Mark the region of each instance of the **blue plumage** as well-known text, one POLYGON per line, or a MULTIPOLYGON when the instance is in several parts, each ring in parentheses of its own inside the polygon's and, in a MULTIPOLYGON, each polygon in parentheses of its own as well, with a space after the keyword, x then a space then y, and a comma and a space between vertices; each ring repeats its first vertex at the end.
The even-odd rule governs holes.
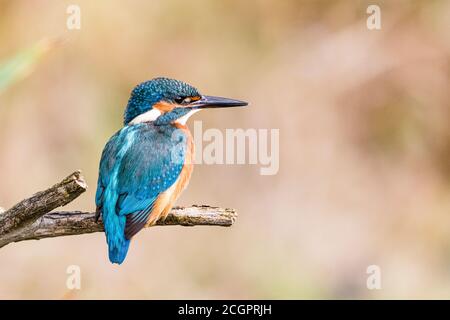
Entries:
POLYGON ((224 98, 203 96, 193 87, 181 81, 164 78, 157 78, 138 85, 133 89, 124 114, 124 127, 110 138, 103 151, 100 163, 96 198, 97 214, 102 216, 109 252, 110 262, 121 264, 126 257, 131 238, 148 223, 153 223, 155 219, 168 212, 182 189, 187 185, 192 171, 192 161, 184 161, 194 152, 189 129, 176 121, 194 110, 202 108, 244 106, 246 102, 224 98))
POLYGON ((124 115, 124 125, 126 125, 137 116, 149 110, 155 103, 162 101, 175 102, 179 99, 182 99, 186 97, 199 96, 197 89, 181 81, 167 78, 155 78, 155 79, 141 83, 133 89, 124 115))
POLYGON ((121 263, 125 257, 131 237, 141 229, 145 224, 157 197, 177 180, 184 163, 185 147, 185 141, 186 137, 183 133, 172 126, 157 126, 151 122, 125 127, 113 136, 107 144, 102 154, 96 199, 96 205, 101 211, 105 227, 111 262, 121 263), (129 221, 134 221, 134 224, 127 223, 127 216, 129 221))

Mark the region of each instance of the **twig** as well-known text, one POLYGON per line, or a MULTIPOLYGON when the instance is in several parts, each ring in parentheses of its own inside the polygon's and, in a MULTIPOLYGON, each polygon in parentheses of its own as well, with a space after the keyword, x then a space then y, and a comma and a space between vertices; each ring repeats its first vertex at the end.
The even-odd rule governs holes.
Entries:
POLYGON ((87 189, 87 185, 82 176, 80 171, 76 171, 60 182, 49 188, 35 194, 31 197, 21 201, 10 209, 4 212, 0 216, 0 236, 27 226, 34 222, 43 215, 58 207, 63 206, 70 202, 76 198, 87 189))
MULTIPOLYGON (((103 232, 103 222, 95 222, 95 213, 75 211, 71 212, 60 211, 48 213, 55 208, 65 205, 77 197, 86 190, 87 186, 80 172, 76 171, 61 182, 46 190, 38 193, 29 198, 22 201, 10 209, 0 214, 0 248, 10 243, 19 241, 90 233, 97 232, 103 232)), ((155 225, 164 226, 172 225, 191 226, 207 225, 228 227, 233 224, 237 216, 235 210, 206 206, 195 206, 189 207, 174 207, 165 220, 159 220, 155 225)))

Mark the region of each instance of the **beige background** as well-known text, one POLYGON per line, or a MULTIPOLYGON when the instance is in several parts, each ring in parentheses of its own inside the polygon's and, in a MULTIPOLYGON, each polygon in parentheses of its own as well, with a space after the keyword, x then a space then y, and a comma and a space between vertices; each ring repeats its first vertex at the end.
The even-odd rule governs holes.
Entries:
POLYGON ((203 128, 280 128, 280 170, 276 176, 260 176, 258 165, 197 165, 189 187, 177 204, 199 203, 236 208, 240 216, 233 228, 204 228, 161 227, 141 232, 136 238, 123 266, 110 265, 103 233, 12 244, 0 250, 0 298, 151 298, 450 298, 450 1, 208 1, 22 1, 0 1, 0 61, 5 61, 36 45, 46 48, 45 40, 59 38, 39 59, 34 59, 25 74, 0 93, 0 205, 7 208, 19 200, 54 183, 76 169, 82 169, 91 188, 67 208, 93 211, 99 157, 106 141, 121 125, 123 109, 133 85, 156 76, 169 76, 194 84, 203 93, 245 99, 252 105, 245 110, 225 110, 197 113, 192 120, 203 120, 203 128), (366 27, 366 7, 374 2, 381 6, 382 30, 370 32, 366 27), (66 267, 73 264, 82 267, 82 290, 69 292, 66 287, 66 267), (81 30, 66 30, 66 7, 74 2, 81 7, 81 30), (371 291, 366 288, 366 267, 378 264, 382 273, 382 289, 371 291))

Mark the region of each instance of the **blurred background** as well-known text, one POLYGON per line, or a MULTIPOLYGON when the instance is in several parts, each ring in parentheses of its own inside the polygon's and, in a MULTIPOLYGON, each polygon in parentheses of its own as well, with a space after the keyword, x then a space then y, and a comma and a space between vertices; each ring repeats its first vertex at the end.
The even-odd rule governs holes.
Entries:
POLYGON ((178 205, 203 204, 235 208, 240 216, 232 228, 200 227, 157 227, 141 232, 135 239, 124 265, 110 265, 103 233, 16 243, 0 249, 0 298, 99 299, 178 299, 201 298, 207 299, 394 298, 450 298, 450 1, 300 1, 296 0, 214 1, 205 0, 183 1, 10 1, 0 0, 0 206, 5 208, 57 182, 76 169, 82 169, 90 189, 64 209, 93 210, 98 166, 103 145, 122 125, 122 113, 134 85, 160 75, 187 81, 207 94, 227 96, 249 101, 250 108, 199 113, 190 120, 203 120, 203 128, 280 129, 280 171, 274 176, 260 176, 258 165, 197 165, 189 186, 180 199, 178 205), (80 265, 82 275, 81 291, 66 289, 67 266, 80 265), (368 30, 366 8, 372 3, 381 7, 381 30, 368 30), (81 10, 81 30, 67 30, 68 5, 77 4, 81 10), (381 267, 381 290, 367 290, 368 265, 381 267))

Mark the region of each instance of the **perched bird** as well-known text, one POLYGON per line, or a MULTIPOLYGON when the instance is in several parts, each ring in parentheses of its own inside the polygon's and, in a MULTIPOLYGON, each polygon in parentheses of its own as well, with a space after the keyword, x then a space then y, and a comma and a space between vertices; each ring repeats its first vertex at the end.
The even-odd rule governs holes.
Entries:
POLYGON ((181 81, 165 78, 156 78, 140 84, 133 89, 124 114, 124 127, 111 137, 104 149, 101 157, 96 195, 97 219, 102 216, 109 252, 109 258, 112 263, 121 264, 125 259, 132 237, 144 227, 154 224, 159 218, 165 218, 182 191, 186 188, 192 173, 194 148, 192 136, 186 124, 187 119, 194 113, 207 108, 213 108, 247 106, 246 102, 225 98, 202 95, 193 87, 181 81))

